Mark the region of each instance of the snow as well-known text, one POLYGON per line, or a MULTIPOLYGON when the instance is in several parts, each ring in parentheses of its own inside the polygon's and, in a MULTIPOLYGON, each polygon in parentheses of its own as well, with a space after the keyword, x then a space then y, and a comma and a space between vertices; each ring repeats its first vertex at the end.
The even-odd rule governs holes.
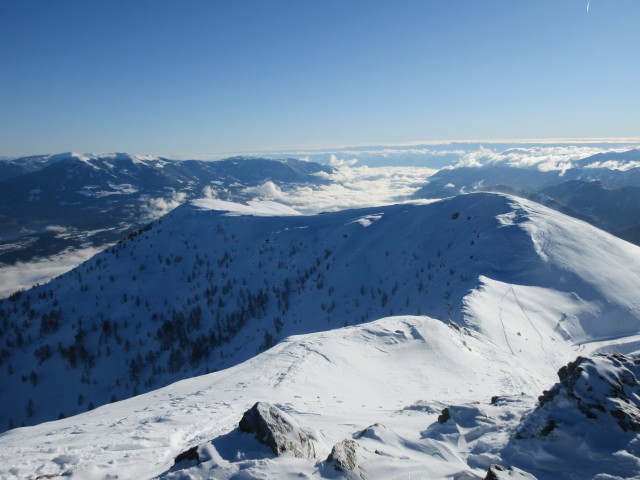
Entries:
POLYGON ((367 227, 371 226, 374 222, 382 218, 383 214, 370 214, 372 215, 367 215, 348 223, 357 223, 361 225, 366 228, 367 227))
POLYGON ((83 189, 77 192, 85 196, 100 198, 108 196, 117 195, 129 195, 136 194, 140 190, 138 186, 130 184, 124 184, 118 185, 111 183, 107 184, 111 190, 96 190, 99 186, 90 185, 86 185, 83 189))
POLYGON ((285 205, 270 201, 250 201, 245 205, 237 203, 209 198, 202 198, 189 202, 194 206, 202 210, 220 210, 235 214, 269 216, 294 215, 301 215, 301 213, 285 205))
MULTIPOLYGON (((357 469, 340 478, 401 478, 482 479, 491 464, 514 465, 543 479, 553 478, 542 462, 549 453, 542 442, 529 445, 542 453, 537 462, 526 462, 512 443, 523 415, 533 412, 537 396, 554 384, 557 369, 580 354, 599 351, 636 351, 640 342, 640 300, 636 294, 640 271, 640 249, 591 226, 535 204, 504 195, 473 194, 424 205, 398 205, 307 216, 273 202, 253 202, 243 205, 203 198, 177 208, 150 229, 100 255, 73 272, 18 299, 11 322, 29 321, 18 309, 26 303, 36 312, 49 310, 51 300, 38 301, 51 290, 64 317, 82 318, 86 344, 111 353, 98 356, 88 381, 57 357, 39 366, 32 354, 41 340, 38 325, 21 329, 27 348, 11 352, 16 374, 3 376, 3 409, 20 418, 26 398, 33 398, 38 415, 52 417, 83 391, 85 402, 132 394, 127 368, 133 357, 120 343, 157 349, 159 326, 148 319, 156 311, 169 318, 172 310, 202 305, 204 325, 215 325, 215 307, 206 309, 204 289, 229 287, 216 311, 228 314, 235 301, 247 306, 247 294, 266 287, 274 296, 261 317, 251 318, 221 346, 212 346, 207 364, 165 375, 164 380, 201 371, 210 365, 230 368, 185 380, 69 418, 12 430, 0 436, 0 478, 63 474, 77 479, 92 478, 337 478, 334 465, 324 462, 335 444, 346 439, 357 442, 357 469), (251 437, 235 430, 243 413, 259 400, 275 404, 304 429, 315 443, 316 461, 272 456, 251 437), (97 315, 118 323, 121 342, 103 340, 97 315), (203 463, 173 465, 175 456, 198 445, 203 463), (280 342, 260 355, 253 356, 267 332, 280 342), (39 371, 39 384, 19 381, 33 369, 39 371)), ((78 327, 66 324, 46 342, 68 346, 78 327)), ((635 462, 640 454, 631 448, 612 453, 635 462)), ((163 366, 170 352, 164 351, 157 364, 163 366)))
MULTIPOLYGON (((375 424, 379 425, 366 431, 358 441, 371 452, 366 463, 370 478, 417 475, 426 468, 438 478, 449 478, 461 471, 468 470, 480 476, 484 467, 469 468, 465 461, 468 445, 461 449, 454 440, 432 438, 424 433, 435 421, 442 405, 479 398, 490 412, 489 399, 496 394, 519 395, 522 390, 536 392, 542 379, 535 379, 519 366, 518 359, 509 353, 498 350, 475 332, 460 330, 428 317, 392 317, 363 325, 314 334, 291 337, 265 353, 231 369, 184 381, 157 391, 104 407, 75 417, 11 431, 0 437, 0 464, 8 467, 0 473, 11 478, 67 472, 70 478, 106 478, 109 474, 125 478, 148 478, 159 475, 163 478, 230 478, 242 471, 276 470, 286 478, 293 478, 300 470, 310 478, 319 467, 318 463, 285 457, 263 461, 246 459, 239 453, 230 456, 225 450, 229 446, 214 442, 208 446, 213 458, 206 467, 193 468, 186 477, 175 477, 168 473, 175 456, 189 448, 232 433, 245 410, 258 401, 267 401, 278 405, 311 433, 316 442, 319 460, 325 460, 334 444, 375 424), (18 463, 10 462, 18 453, 22 460, 18 463), (431 407, 415 407, 426 402, 431 407)), ((252 443, 249 438, 237 439, 239 451, 252 443)), ((471 428, 476 421, 469 417, 465 428, 471 428)))
POLYGON ((530 471, 536 470, 540 478, 563 478, 573 480, 596 478, 605 473, 612 477, 603 476, 599 478, 638 478, 640 471, 638 440, 640 402, 638 377, 640 360, 619 355, 580 357, 559 372, 560 381, 544 394, 536 409, 524 416, 518 430, 504 450, 504 456, 530 471))
POLYGON ((38 188, 30 190, 29 195, 29 201, 36 201, 40 199, 40 195, 42 192, 42 190, 38 188))

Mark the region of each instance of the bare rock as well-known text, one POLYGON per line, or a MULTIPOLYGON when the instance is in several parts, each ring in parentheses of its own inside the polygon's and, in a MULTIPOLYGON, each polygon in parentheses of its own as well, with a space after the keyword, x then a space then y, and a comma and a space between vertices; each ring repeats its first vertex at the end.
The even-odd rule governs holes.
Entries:
POLYGON ((640 376, 640 359, 619 354, 597 354, 591 357, 580 357, 564 366, 558 372, 559 382, 541 395, 535 412, 527 418, 517 435, 517 439, 540 435, 547 436, 561 426, 568 413, 577 412, 586 420, 601 422, 602 426, 615 423, 623 432, 640 432, 640 384, 637 380, 640 376))
POLYGON ((184 461, 195 461, 198 465, 200 462, 200 457, 198 452, 198 448, 199 447, 195 446, 181 453, 175 457, 174 462, 174 466, 184 461))
POLYGON ((490 466, 484 480, 538 480, 534 476, 515 467, 506 468, 495 464, 490 466))
POLYGON ((346 439, 334 445, 330 454, 326 460, 327 463, 331 463, 337 471, 342 472, 345 479, 356 479, 365 480, 366 476, 364 467, 358 464, 360 454, 369 451, 360 446, 355 440, 346 439))
POLYGON ((314 460, 316 456, 314 444, 307 434, 301 430, 293 418, 273 405, 265 402, 257 402, 253 407, 244 413, 239 425, 241 431, 254 434, 257 440, 271 449, 275 455, 280 456, 287 452, 291 452, 295 457, 314 460))
POLYGON ((442 411, 440 415, 438 417, 437 421, 442 424, 442 423, 446 423, 451 417, 450 412, 448 407, 445 407, 442 411))
POLYGON ((330 454, 326 461, 334 463, 337 470, 345 471, 346 470, 351 471, 357 466, 357 443, 352 440, 346 439, 334 445, 330 454))

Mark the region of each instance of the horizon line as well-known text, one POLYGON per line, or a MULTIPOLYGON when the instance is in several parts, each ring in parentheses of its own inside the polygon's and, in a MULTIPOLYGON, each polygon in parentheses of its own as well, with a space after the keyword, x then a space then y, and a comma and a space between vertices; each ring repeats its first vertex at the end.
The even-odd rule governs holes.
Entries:
MULTIPOLYGON (((367 147, 376 148, 429 146, 482 143, 491 144, 592 144, 602 143, 621 144, 627 143, 640 144, 640 137, 562 137, 558 138, 478 139, 430 140, 390 143, 334 144, 329 143, 323 144, 287 145, 240 151, 230 151, 214 153, 185 154, 179 153, 168 154, 130 153, 130 155, 143 156, 155 156, 170 159, 219 159, 237 156, 246 156, 264 154, 311 154, 332 153, 336 150, 347 150, 367 147)), ((6 155, 0 155, 1 159, 8 160, 43 155, 58 155, 64 153, 101 156, 111 155, 122 152, 113 151, 104 153, 85 152, 79 153, 73 150, 68 150, 65 152, 38 154, 6 155)))

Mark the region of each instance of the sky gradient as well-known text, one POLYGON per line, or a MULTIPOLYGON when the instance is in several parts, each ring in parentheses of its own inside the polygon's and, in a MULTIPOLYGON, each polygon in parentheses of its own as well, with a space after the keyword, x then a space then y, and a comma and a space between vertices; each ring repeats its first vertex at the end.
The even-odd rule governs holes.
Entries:
POLYGON ((103 153, 116 151, 187 156, 290 148, 399 143, 430 140, 541 138, 640 137, 640 3, 636 0, 591 0, 589 11, 584 0, 414 0, 375 1, 329 0, 254 1, 80 0, 5 0, 0 3, 0 155, 20 155, 74 151, 103 153))

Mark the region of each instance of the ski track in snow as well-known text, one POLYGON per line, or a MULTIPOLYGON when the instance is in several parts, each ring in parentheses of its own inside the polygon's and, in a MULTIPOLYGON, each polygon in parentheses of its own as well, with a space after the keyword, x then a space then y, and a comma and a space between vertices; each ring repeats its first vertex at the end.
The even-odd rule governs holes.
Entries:
POLYGON ((500 320, 503 336, 506 344, 511 354, 514 354, 514 351, 509 341, 507 333, 503 316, 503 307, 504 301, 506 297, 510 292, 510 290, 508 287, 501 298, 499 307, 498 314, 500 320))
POLYGON ((516 293, 513 285, 510 285, 511 292, 518 306, 530 325, 537 335, 539 340, 540 350, 545 353, 544 357, 547 358, 545 346, 543 337, 538 328, 534 323, 526 312, 516 293))

